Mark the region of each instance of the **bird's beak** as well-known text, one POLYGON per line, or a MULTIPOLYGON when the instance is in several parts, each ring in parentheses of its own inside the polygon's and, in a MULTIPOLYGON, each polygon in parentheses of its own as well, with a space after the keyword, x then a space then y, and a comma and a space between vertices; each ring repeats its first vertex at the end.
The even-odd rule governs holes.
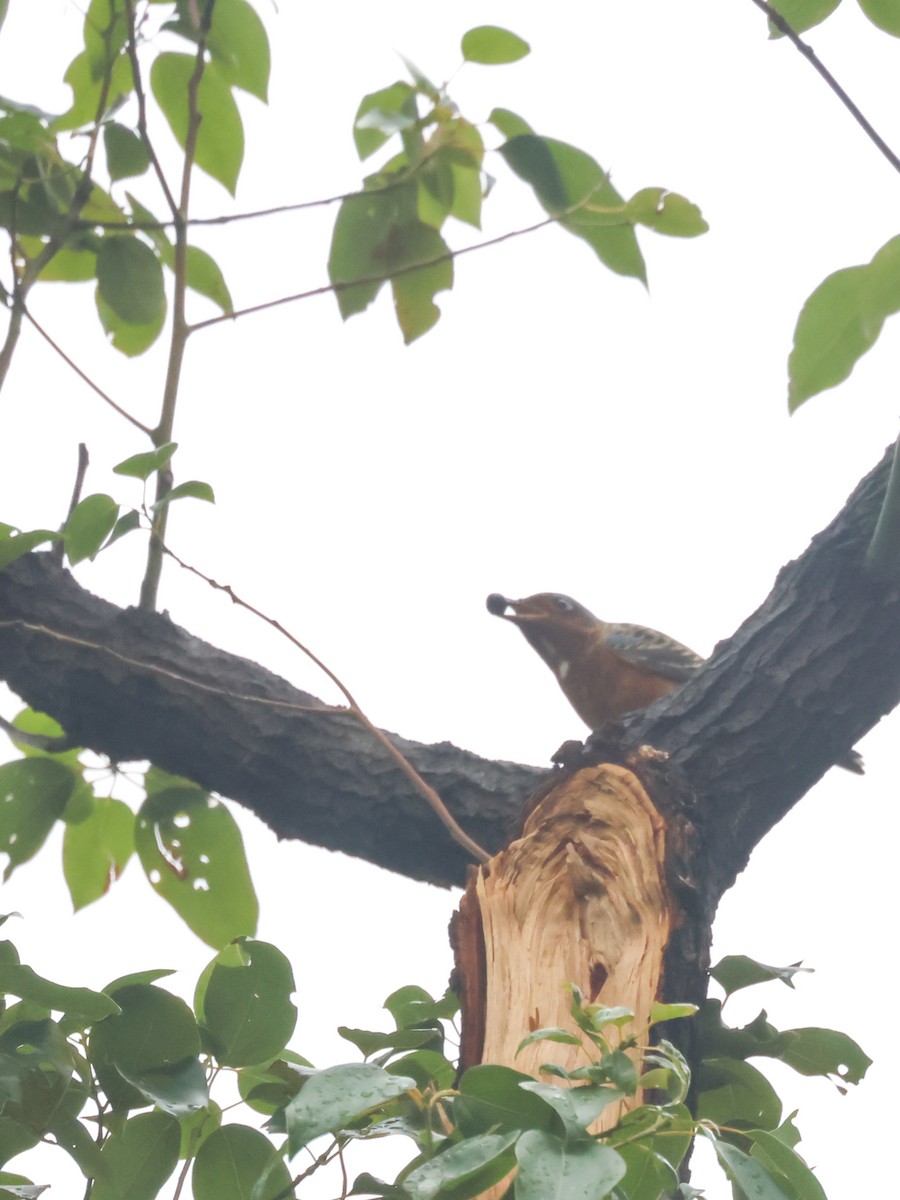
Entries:
POLYGON ((511 600, 497 593, 493 593, 487 597, 486 606, 489 612, 493 615, 517 623, 523 618, 517 611, 517 607, 522 602, 511 600))

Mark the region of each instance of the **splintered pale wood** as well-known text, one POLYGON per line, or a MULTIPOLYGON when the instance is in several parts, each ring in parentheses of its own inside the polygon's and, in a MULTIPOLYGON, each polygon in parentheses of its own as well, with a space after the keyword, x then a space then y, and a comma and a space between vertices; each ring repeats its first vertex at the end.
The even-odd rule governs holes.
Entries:
MULTIPOLYGON (((523 834, 473 878, 484 938, 484 1043, 481 1061, 509 1066, 534 1075, 548 1059, 570 1069, 586 1063, 576 1047, 546 1042, 529 1045, 516 1057, 516 1046, 527 1033, 546 1025, 573 1028, 567 982, 575 982, 592 1004, 625 1005, 636 1013, 636 1030, 644 1029, 660 986, 661 966, 675 911, 665 880, 665 824, 639 781, 629 770, 610 764, 579 771, 544 798, 526 821, 523 834)), ((621 1115, 608 1110, 607 1127, 621 1115)))

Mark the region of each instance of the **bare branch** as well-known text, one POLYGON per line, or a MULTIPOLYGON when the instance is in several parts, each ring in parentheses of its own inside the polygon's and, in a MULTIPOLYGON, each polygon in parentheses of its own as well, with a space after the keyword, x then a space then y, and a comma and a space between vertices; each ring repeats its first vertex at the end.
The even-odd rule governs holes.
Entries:
POLYGON ((757 7, 765 13, 774 26, 787 37, 818 73, 894 169, 900 172, 900 158, 877 132, 845 90, 820 60, 811 46, 804 42, 784 17, 765 0, 751 0, 757 7))

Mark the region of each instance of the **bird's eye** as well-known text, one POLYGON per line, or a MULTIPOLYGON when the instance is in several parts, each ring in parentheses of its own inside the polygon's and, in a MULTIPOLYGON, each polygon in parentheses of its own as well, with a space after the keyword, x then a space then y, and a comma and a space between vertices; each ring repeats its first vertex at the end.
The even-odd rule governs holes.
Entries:
POLYGON ((566 612, 570 612, 574 610, 574 604, 569 598, 558 594, 554 599, 555 606, 561 611, 566 612))

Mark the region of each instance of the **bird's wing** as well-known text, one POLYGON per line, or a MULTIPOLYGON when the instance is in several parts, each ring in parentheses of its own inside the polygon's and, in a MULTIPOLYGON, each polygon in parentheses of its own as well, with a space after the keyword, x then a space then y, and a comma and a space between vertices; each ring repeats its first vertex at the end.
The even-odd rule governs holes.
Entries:
POLYGON ((607 625, 605 641, 609 649, 626 661, 644 670, 674 682, 683 682, 689 679, 704 662, 703 658, 682 644, 659 632, 639 625, 619 623, 607 625))

